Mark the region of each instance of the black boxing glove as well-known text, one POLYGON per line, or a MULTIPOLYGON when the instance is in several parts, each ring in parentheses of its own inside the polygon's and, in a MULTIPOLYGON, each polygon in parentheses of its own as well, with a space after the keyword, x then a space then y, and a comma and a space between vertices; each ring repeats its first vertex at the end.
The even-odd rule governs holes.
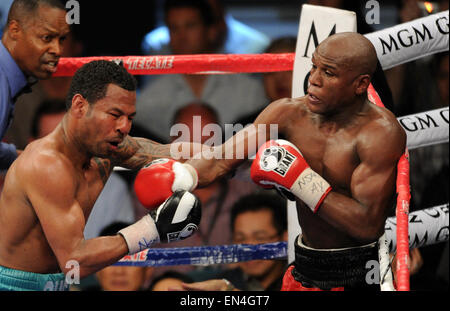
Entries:
POLYGON ((128 245, 129 254, 133 254, 148 248, 155 243, 168 243, 184 239, 189 237, 197 231, 201 216, 201 202, 192 193, 182 190, 178 190, 155 210, 152 211, 135 223, 117 232, 122 235, 128 245))

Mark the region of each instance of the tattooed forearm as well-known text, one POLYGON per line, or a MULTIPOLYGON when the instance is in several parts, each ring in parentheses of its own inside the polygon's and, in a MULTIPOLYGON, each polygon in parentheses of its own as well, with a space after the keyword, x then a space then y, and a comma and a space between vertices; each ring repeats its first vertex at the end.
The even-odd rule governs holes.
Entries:
POLYGON ((166 145, 160 144, 148 139, 142 138, 127 137, 127 139, 121 144, 120 149, 120 154, 122 161, 117 164, 126 168, 133 169, 139 169, 148 163, 155 159, 160 158, 170 158, 170 145, 166 145))

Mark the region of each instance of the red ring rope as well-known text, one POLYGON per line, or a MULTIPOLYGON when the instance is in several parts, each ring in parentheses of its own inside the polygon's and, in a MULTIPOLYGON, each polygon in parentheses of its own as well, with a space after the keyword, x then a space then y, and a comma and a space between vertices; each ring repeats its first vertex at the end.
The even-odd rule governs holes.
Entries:
MULTIPOLYGON (((55 76, 73 76, 77 69, 86 63, 96 60, 113 60, 122 61, 126 69, 133 75, 166 74, 179 74, 183 73, 196 74, 206 73, 211 74, 244 73, 288 71, 292 71, 296 53, 282 53, 280 54, 213 54, 191 55, 145 56, 101 57, 61 58, 55 76)), ((403 291, 409 291, 409 251, 408 220, 410 196, 409 181, 409 169, 408 152, 407 149, 399 161, 397 168, 397 181, 396 185, 398 194, 396 214, 397 220, 397 289, 403 291)), ((379 106, 384 107, 380 98, 371 84, 368 90, 369 99, 379 106)))
MULTIPOLYGON (((408 234, 409 230, 409 222, 408 218, 409 212, 410 195, 409 156, 407 148, 397 164, 397 179, 396 184, 397 194, 396 219, 397 217, 397 244, 396 248, 397 258, 397 290, 402 291, 409 291, 410 287, 409 276, 410 278, 409 265, 409 238, 408 234)), ((384 106, 379 96, 371 84, 368 90, 369 101, 370 100, 378 106, 384 107, 384 106)))
POLYGON ((86 63, 96 60, 118 60, 122 61, 126 69, 133 75, 172 74, 192 74, 213 73, 217 74, 269 72, 293 70, 295 53, 282 53, 278 54, 211 54, 189 55, 146 56, 105 57, 89 57, 67 58, 61 58, 58 65, 56 73, 52 76, 73 76, 77 69, 86 63))
POLYGON ((409 276, 410 278, 409 263, 409 233, 408 226, 409 204, 411 196, 410 194, 409 179, 409 158, 407 149, 405 153, 401 158, 398 165, 397 178, 397 207, 396 211, 397 225, 397 282, 397 290, 402 291, 409 291, 410 287, 409 276))

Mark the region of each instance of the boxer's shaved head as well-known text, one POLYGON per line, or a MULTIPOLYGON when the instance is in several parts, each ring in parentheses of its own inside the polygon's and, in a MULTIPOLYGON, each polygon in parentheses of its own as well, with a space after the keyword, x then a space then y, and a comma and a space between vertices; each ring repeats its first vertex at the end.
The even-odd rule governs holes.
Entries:
POLYGON ((337 33, 329 37, 320 43, 316 50, 317 54, 322 57, 332 59, 337 64, 346 66, 351 70, 360 75, 368 74, 372 77, 376 69, 377 63, 377 56, 375 48, 369 40, 364 36, 358 33, 353 32, 337 33))

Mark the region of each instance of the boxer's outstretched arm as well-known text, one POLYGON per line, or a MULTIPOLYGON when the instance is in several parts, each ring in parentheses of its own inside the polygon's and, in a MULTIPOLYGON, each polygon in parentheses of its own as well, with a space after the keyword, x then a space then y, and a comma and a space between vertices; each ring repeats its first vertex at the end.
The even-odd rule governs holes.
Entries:
POLYGON ((285 123, 283 118, 290 115, 285 110, 294 105, 289 99, 283 99, 272 103, 258 116, 253 125, 244 129, 229 139, 222 145, 215 147, 210 147, 196 143, 182 142, 175 142, 171 144, 161 144, 145 138, 139 138, 127 136, 119 146, 115 157, 112 161, 111 170, 113 166, 120 166, 131 169, 140 169, 147 164, 152 161, 159 158, 170 158, 182 162, 187 162, 197 169, 199 177, 199 185, 204 186, 210 183, 216 179, 226 174, 257 151, 259 145, 260 145, 270 138, 271 124, 277 124, 280 132, 285 123))
POLYGON ((148 163, 155 159, 162 158, 170 158, 170 145, 162 144, 156 142, 149 139, 136 137, 126 136, 123 142, 118 147, 118 151, 114 156, 116 157, 112 159, 113 166, 120 166, 131 169, 139 169, 148 163))
MULTIPOLYGON (((78 262, 80 266, 80 277, 86 276, 112 264, 127 254, 128 250, 125 240, 119 235, 115 236, 101 237, 88 240, 84 239, 83 231, 85 226, 85 216, 76 196, 79 190, 73 176, 80 174, 64 159, 46 156, 37 156, 24 171, 23 178, 26 182, 25 190, 29 201, 33 207, 43 231, 46 239, 56 257, 62 272, 67 272, 66 264, 70 259, 78 262), (45 181, 45 186, 42 186, 42 181, 45 181)), ((80 185, 86 187, 88 185, 80 185)))
POLYGON ((118 151, 112 159, 112 166, 120 166, 131 169, 136 170, 140 169, 153 160, 161 158, 170 158, 182 162, 184 162, 193 156, 192 151, 202 147, 200 144, 185 142, 181 142, 169 144, 161 144, 149 139, 127 136, 124 140, 118 147, 118 151), (180 152, 182 150, 189 150, 192 152, 180 152))
POLYGON ((290 110, 295 107, 294 102, 290 99, 285 98, 271 103, 257 117, 253 124, 243 129, 230 138, 221 145, 213 148, 205 148, 200 156, 198 155, 186 162, 196 168, 199 173, 198 185, 204 186, 225 175, 236 168, 239 164, 253 156, 261 145, 271 138, 271 126, 276 126, 279 133, 281 133, 285 130, 284 126, 287 125, 286 118, 290 117, 290 110))
POLYGON ((353 172, 350 185, 351 197, 346 196, 335 191, 331 191, 325 198, 317 213, 322 218, 332 225, 342 230, 360 241, 371 242, 377 239, 382 234, 387 216, 395 201, 397 168, 398 161, 405 150, 406 142, 406 134, 397 123, 393 122, 381 125, 377 124, 366 129, 365 133, 359 136, 357 146, 357 153, 361 162, 353 172))

